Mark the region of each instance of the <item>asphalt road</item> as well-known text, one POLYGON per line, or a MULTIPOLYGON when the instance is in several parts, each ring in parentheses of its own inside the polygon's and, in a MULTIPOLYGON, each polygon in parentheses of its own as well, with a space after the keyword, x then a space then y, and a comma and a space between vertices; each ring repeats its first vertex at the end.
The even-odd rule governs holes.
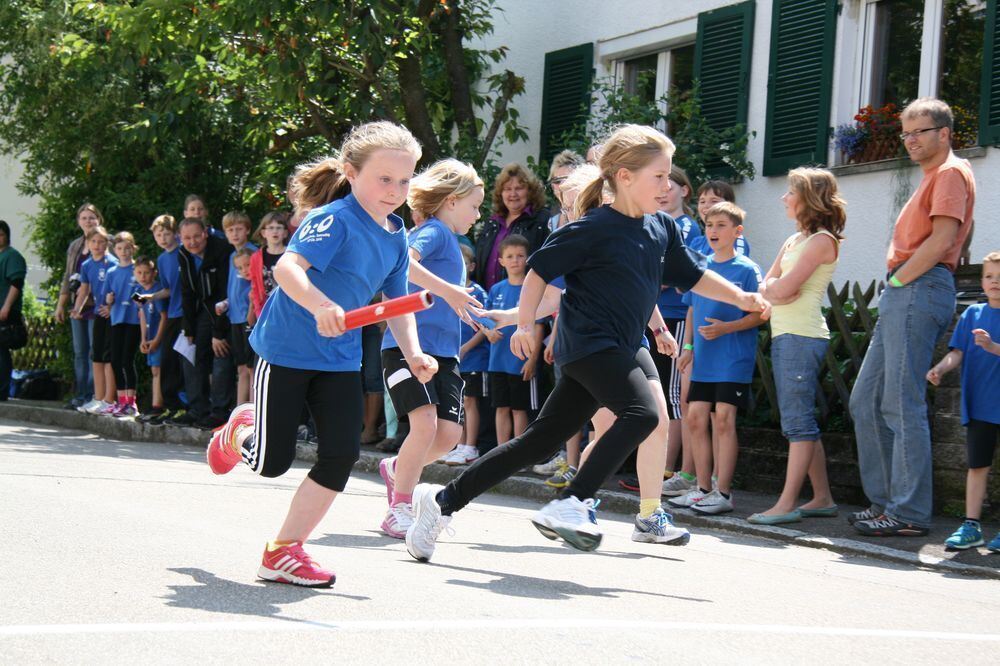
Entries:
POLYGON ((698 532, 684 548, 632 543, 630 516, 598 514, 606 536, 597 553, 579 553, 542 538, 527 521, 536 504, 492 495, 455 516, 453 536, 443 536, 431 565, 411 560, 402 544, 377 531, 385 506, 384 490, 378 477, 355 476, 312 538, 310 554, 339 575, 334 589, 311 590, 257 581, 255 575, 264 542, 273 535, 306 468, 298 465, 281 480, 260 479, 242 468, 225 477, 212 477, 199 450, 177 445, 115 442, 76 432, 0 420, 0 607, 0 663, 157 663, 186 661, 260 663, 382 663, 701 662, 928 663, 951 659, 967 663, 995 663, 1000 644, 1000 581, 966 578, 722 532, 698 532))

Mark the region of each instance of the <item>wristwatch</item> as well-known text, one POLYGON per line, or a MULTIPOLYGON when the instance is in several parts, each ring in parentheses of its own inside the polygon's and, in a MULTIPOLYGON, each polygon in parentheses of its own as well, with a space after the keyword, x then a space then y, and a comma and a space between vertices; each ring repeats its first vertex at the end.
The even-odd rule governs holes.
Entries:
POLYGON ((654 330, 654 337, 659 337, 663 335, 664 333, 668 333, 670 331, 669 330, 666 326, 662 326, 654 330))

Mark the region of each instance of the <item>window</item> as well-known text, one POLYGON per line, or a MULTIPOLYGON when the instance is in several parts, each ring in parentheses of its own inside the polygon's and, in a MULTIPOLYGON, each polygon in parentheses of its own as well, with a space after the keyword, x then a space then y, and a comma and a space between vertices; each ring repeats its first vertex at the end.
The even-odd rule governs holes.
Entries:
POLYGON ((650 102, 661 98, 673 89, 680 91, 690 90, 693 82, 695 45, 691 44, 673 47, 667 50, 623 61, 620 71, 621 80, 626 93, 638 96, 643 102, 650 102))
POLYGON ((657 53, 625 61, 623 86, 626 93, 637 96, 642 102, 651 102, 659 97, 656 90, 658 61, 659 57, 657 53))
POLYGON ((918 97, 921 59, 921 41, 914 37, 923 33, 924 13, 924 0, 882 0, 868 5, 868 10, 873 13, 873 28, 869 33, 872 40, 872 64, 869 103, 876 109, 892 102, 900 108, 918 97))
POLYGON ((979 82, 983 65, 984 34, 986 22, 986 3, 980 0, 945 0, 942 33, 941 60, 937 83, 937 95, 951 105, 955 119, 953 146, 957 148, 976 145, 978 141, 978 118, 981 94, 979 82))

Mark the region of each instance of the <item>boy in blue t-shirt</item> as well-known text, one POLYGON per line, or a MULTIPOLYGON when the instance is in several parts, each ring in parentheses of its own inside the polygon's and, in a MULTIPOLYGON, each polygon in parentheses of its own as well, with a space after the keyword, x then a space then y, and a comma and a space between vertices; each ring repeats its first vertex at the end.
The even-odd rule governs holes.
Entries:
MULTIPOLYGON (((139 300, 138 318, 140 330, 139 350, 146 356, 151 372, 151 409, 135 420, 142 422, 149 422, 162 416, 164 412, 160 370, 163 352, 163 342, 166 329, 168 303, 166 299, 150 299, 139 300)), ((134 277, 137 284, 136 293, 140 295, 154 295, 163 288, 156 278, 155 262, 149 257, 144 256, 136 259, 134 263, 134 277)))
MULTIPOLYGON (((535 328, 536 344, 532 353, 526 361, 519 360, 510 349, 509 341, 517 326, 510 326, 484 333, 491 342, 489 358, 489 388, 495 409, 497 443, 502 444, 523 433, 528 425, 529 410, 537 410, 539 406, 536 370, 544 333, 541 326, 536 324, 535 328)), ((492 310, 502 310, 517 306, 522 286, 527 270, 527 260, 530 248, 527 239, 517 234, 513 234, 502 241, 499 249, 500 263, 507 273, 507 279, 497 282, 489 291, 486 307, 492 310)))
MULTIPOLYGON (((678 362, 681 371, 691 373, 686 419, 692 436, 698 484, 684 495, 668 501, 674 507, 688 507, 701 514, 718 514, 733 510, 731 486, 738 450, 735 422, 737 410, 748 406, 756 352, 757 328, 763 321, 758 314, 746 314, 738 308, 688 292, 683 301, 690 306, 687 316, 682 355, 678 362), (719 442, 717 487, 712 488, 712 436, 709 429, 710 423, 719 442)), ((743 231, 744 211, 731 202, 721 202, 706 212, 705 234, 713 254, 707 268, 747 292, 757 292, 761 280, 760 268, 744 255, 736 254, 734 243, 743 231)))
POLYGON ((177 239, 177 225, 174 217, 164 214, 156 217, 150 227, 155 242, 163 250, 156 259, 157 279, 162 288, 155 294, 154 299, 163 302, 167 316, 161 347, 161 384, 164 412, 150 420, 154 424, 161 424, 166 418, 183 416, 186 406, 181 397, 184 387, 184 376, 183 363, 187 363, 174 347, 182 329, 183 316, 181 287, 179 281, 180 274, 179 259, 180 246, 177 239))
MULTIPOLYGON (((949 343, 950 352, 927 373, 927 380, 937 386, 945 374, 961 365, 961 419, 967 430, 967 448, 968 466, 966 500, 966 515, 962 525, 944 542, 948 548, 962 550, 982 545, 984 541, 980 521, 983 502, 986 496, 988 477, 1000 432, 1000 411, 997 407, 1000 394, 1000 252, 992 252, 983 259, 982 287, 988 302, 970 306, 960 317, 949 343)), ((991 551, 1000 552, 1000 533, 986 546, 991 551)))
POLYGON ((226 313, 230 323, 229 340, 232 358, 237 374, 237 404, 241 404, 250 400, 251 375, 253 364, 253 354, 249 342, 249 333, 247 329, 247 316, 250 300, 249 260, 258 247, 248 240, 251 232, 251 220, 244 212, 234 211, 228 213, 223 217, 222 224, 227 240, 234 249, 230 256, 230 263, 228 276, 226 306, 221 309, 217 306, 217 315, 226 313), (244 269, 241 273, 237 265, 237 257, 246 257, 240 262, 245 262, 244 269))
MULTIPOLYGON (((461 325, 461 346, 459 352, 459 371, 464 382, 463 404, 465 413, 465 419, 463 437, 460 444, 439 461, 451 466, 468 464, 479 457, 478 436, 480 425, 479 399, 488 395, 486 381, 490 353, 490 349, 484 328, 475 329, 463 321, 461 325)), ((480 285, 472 280, 476 265, 473 248, 462 243, 460 247, 466 267, 466 287, 471 289, 470 295, 485 305, 488 301, 486 292, 480 285)))

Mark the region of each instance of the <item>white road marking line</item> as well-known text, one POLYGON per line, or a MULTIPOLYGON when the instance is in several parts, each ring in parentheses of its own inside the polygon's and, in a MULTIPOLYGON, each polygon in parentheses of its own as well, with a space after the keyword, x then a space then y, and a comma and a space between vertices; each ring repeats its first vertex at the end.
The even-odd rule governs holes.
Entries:
POLYGON ((993 642, 1000 642, 1000 634, 987 634, 959 632, 781 625, 690 622, 528 618, 522 619, 439 620, 435 621, 407 620, 334 621, 326 622, 277 617, 271 620, 259 620, 193 623, 128 623, 28 625, 0 626, 0 636, 66 635, 87 634, 200 633, 226 631, 346 631, 361 632, 416 631, 463 632, 468 630, 555 629, 567 630, 576 629, 635 631, 651 630, 823 636, 834 637, 871 637, 875 638, 993 642))

